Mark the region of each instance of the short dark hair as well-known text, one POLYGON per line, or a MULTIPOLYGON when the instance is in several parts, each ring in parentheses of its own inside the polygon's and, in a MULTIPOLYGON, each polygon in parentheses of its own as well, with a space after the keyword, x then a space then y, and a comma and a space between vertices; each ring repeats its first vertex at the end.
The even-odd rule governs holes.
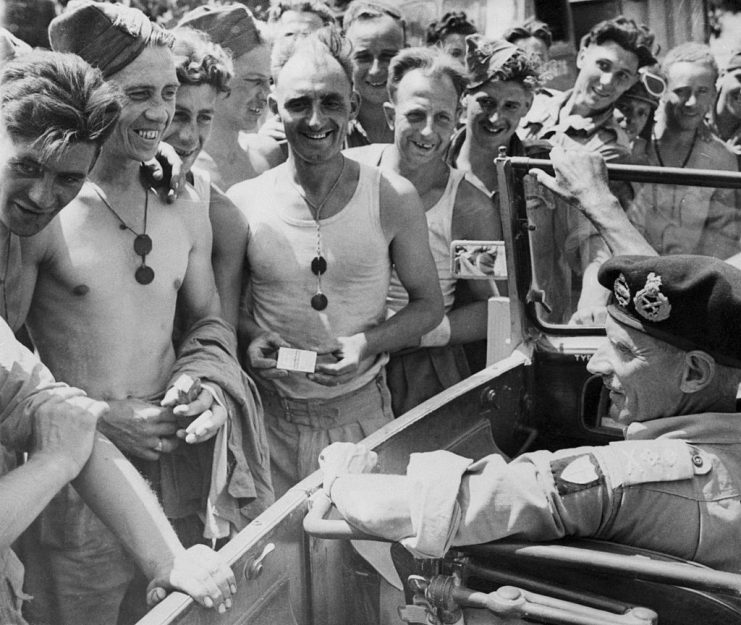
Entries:
POLYGON ((395 101, 396 92, 399 84, 404 76, 409 72, 417 69, 422 71, 424 75, 432 77, 446 76, 451 80, 458 98, 464 93, 467 83, 467 76, 460 63, 451 56, 436 48, 420 47, 415 47, 402 50, 393 58, 389 66, 389 73, 387 83, 387 88, 391 101, 395 101))
POLYGON ((284 13, 291 11, 314 14, 321 18, 324 26, 335 24, 336 20, 329 5, 321 0, 285 0, 280 2, 269 10, 268 17, 268 22, 272 24, 278 22, 284 13))
POLYGON ((443 41, 449 34, 459 34, 465 36, 475 34, 477 30, 473 23, 468 20, 466 13, 462 11, 458 12, 451 11, 444 14, 440 20, 431 22, 426 31, 426 45, 433 45, 443 41))
POLYGON ((402 31, 404 45, 406 45, 406 21, 402 13, 393 6, 380 1, 360 0, 352 0, 348 6, 343 16, 343 28, 346 33, 354 22, 380 18, 385 16, 390 17, 399 25, 402 31))
POLYGON ((234 73, 232 60, 228 52, 218 44, 213 43, 205 33, 188 27, 180 27, 171 31, 175 37, 173 49, 178 79, 181 85, 195 85, 208 84, 215 88, 217 92, 229 94, 230 90, 229 83, 234 73))
POLYGON ((585 48, 593 43, 599 45, 607 41, 613 41, 625 49, 635 54, 638 58, 638 67, 654 65, 656 61, 654 54, 658 54, 658 47, 654 53, 655 43, 655 36, 649 27, 642 25, 637 25, 635 21, 621 15, 615 18, 597 23, 581 40, 580 47, 585 48))
POLYGON ((353 69, 351 59, 352 45, 337 26, 326 26, 311 34, 306 37, 292 38, 285 38, 277 42, 274 47, 271 58, 271 72, 274 83, 278 85, 278 77, 281 70, 291 58, 299 54, 304 54, 313 58, 325 53, 340 64, 352 87, 353 81, 353 69))
POLYGON ((0 70, 0 122, 11 137, 31 142, 40 150, 43 158, 50 158, 60 154, 74 143, 89 142, 100 148, 113 131, 121 110, 120 95, 115 86, 106 82, 101 71, 92 67, 75 54, 44 51, 34 51, 7 63, 0 70))
POLYGON ((549 26, 544 22, 537 20, 531 19, 520 25, 515 26, 504 32, 503 39, 513 44, 522 39, 536 38, 540 40, 545 44, 548 49, 552 44, 552 32, 549 26))

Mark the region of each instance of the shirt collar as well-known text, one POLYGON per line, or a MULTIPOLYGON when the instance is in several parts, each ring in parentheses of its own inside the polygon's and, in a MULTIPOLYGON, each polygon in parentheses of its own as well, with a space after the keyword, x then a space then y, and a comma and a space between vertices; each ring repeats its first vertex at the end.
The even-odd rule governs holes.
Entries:
POLYGON ((680 439, 692 443, 718 444, 741 443, 741 413, 703 413, 631 423, 626 429, 625 436, 627 440, 649 440, 661 438, 680 439))

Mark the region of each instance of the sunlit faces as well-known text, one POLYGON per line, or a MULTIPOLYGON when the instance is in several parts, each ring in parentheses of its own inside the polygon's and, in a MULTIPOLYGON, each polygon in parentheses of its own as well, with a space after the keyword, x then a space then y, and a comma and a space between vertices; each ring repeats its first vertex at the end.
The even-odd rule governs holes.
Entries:
POLYGON ((12 138, 0 129, 0 222, 13 233, 22 236, 30 236, 39 232, 79 193, 88 173, 94 164, 98 149, 96 145, 86 142, 74 143, 55 157, 46 160, 42 159, 39 149, 27 141, 12 138))
POLYGON ((173 147, 184 162, 192 162, 203 147, 210 134, 218 91, 210 84, 191 85, 185 84, 180 86, 177 95, 175 111, 172 122, 164 138, 173 147))
POLYGON ((353 47, 353 78, 354 84, 364 103, 381 104, 387 100, 386 84, 390 62, 404 45, 404 35, 400 24, 388 15, 375 18, 357 20, 351 24, 346 34, 353 47))
POLYGON ((718 108, 721 112, 724 110, 741 120, 741 68, 724 74, 718 81, 718 108))
POLYGON ((537 37, 518 38, 513 43, 518 47, 529 54, 537 58, 540 62, 542 64, 549 60, 549 51, 548 47, 543 40, 537 37))
POLYGON ((329 55, 312 56, 299 54, 292 57, 280 71, 275 91, 272 97, 275 109, 284 125, 287 142, 294 157, 313 163, 329 160, 339 153, 343 146, 349 120, 357 115, 359 104, 357 93, 352 91, 350 80, 338 62, 329 55))
POLYGON ((270 48, 266 45, 259 45, 248 52, 238 57, 234 62, 234 76, 230 82, 231 92, 228 96, 220 98, 217 104, 217 113, 220 124, 226 124, 242 131, 255 131, 265 109, 270 88, 270 48))
POLYGON ((466 108, 466 131, 476 146, 488 152, 495 152, 501 146, 506 146, 517 129, 521 119, 530 109, 533 99, 532 93, 519 82, 491 80, 466 94, 464 101, 466 108))
POLYGON ((447 75, 427 76, 420 70, 413 70, 405 74, 398 85, 394 103, 388 103, 384 105, 389 124, 394 129, 394 142, 403 161, 409 165, 422 165, 436 159, 442 159, 452 137, 458 115, 458 97, 452 81, 447 75))
POLYGON ((158 145, 174 114, 176 93, 179 86, 172 53, 168 46, 145 46, 142 53, 126 67, 110 77, 110 81, 118 85, 125 97, 120 117, 113 134, 105 145, 105 150, 136 161, 145 161, 154 157, 158 145))
POLYGON ((647 102, 631 98, 622 98, 616 105, 622 115, 619 123, 627 133, 631 141, 635 140, 643 130, 650 117, 652 109, 651 105, 647 102))
POLYGON ((290 10, 283 13, 278 21, 277 30, 277 38, 283 37, 304 36, 316 31, 324 26, 322 19, 319 15, 311 12, 297 11, 290 10))
POLYGON ((681 413, 681 404, 684 396, 681 385, 685 362, 681 351, 644 333, 619 323, 608 315, 605 327, 607 339, 594 354, 587 365, 588 372, 602 376, 604 384, 609 390, 613 407, 610 416, 622 424, 674 416, 681 413))
POLYGON ((580 50, 577 59, 577 66, 580 70, 574 85, 574 98, 575 108, 574 113, 586 116, 605 109, 612 105, 618 98, 634 84, 638 77, 638 58, 636 54, 625 49, 615 42, 609 40, 599 44, 592 44, 580 50))
POLYGON ((714 71, 706 63, 681 61, 672 64, 668 69, 666 77, 667 81, 667 89, 664 95, 666 118, 667 124, 683 130, 694 130, 700 125, 715 100, 714 71))

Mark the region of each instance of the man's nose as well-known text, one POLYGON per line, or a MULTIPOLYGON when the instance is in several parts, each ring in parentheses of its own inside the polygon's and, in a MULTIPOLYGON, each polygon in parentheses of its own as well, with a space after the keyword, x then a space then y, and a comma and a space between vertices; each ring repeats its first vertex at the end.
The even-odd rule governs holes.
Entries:
POLYGON ((153 103, 152 106, 148 107, 145 114, 150 121, 167 122, 170 117, 170 107, 168 103, 162 101, 157 103, 153 103))
POLYGON ((325 116, 320 104, 317 103, 312 106, 311 115, 309 121, 309 125, 313 127, 321 127, 325 119, 325 116))
POLYGON ((369 71, 369 76, 378 76, 382 74, 386 65, 378 58, 374 58, 373 62, 369 71))
POLYGON ((45 175, 36 181, 30 189, 29 196, 32 202, 42 209, 47 210, 53 207, 55 196, 54 186, 52 177, 48 175, 45 175))
POLYGON ((608 342, 604 341, 591 357, 587 364, 587 369, 591 374, 606 375, 611 375, 613 372, 608 355, 608 342))
POLYGON ((608 87, 612 86, 614 79, 614 74, 611 72, 603 72, 601 75, 600 81, 602 85, 608 87))

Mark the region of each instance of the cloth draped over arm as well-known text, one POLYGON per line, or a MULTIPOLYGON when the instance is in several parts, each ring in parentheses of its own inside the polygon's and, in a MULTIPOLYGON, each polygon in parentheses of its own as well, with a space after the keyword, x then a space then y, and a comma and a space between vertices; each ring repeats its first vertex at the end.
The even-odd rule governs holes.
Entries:
POLYGON ((239 531, 274 502, 271 480, 268 444, 264 426, 262 404, 254 383, 241 368, 236 357, 236 338, 233 328, 218 317, 207 317, 194 324, 180 343, 170 383, 183 374, 196 377, 215 394, 216 400, 226 408, 228 416, 226 425, 210 440, 196 445, 182 445, 171 454, 163 455, 160 463, 163 506, 168 518, 178 518, 196 513, 203 517, 206 525, 204 535, 208 538, 228 537, 231 530, 239 531))

